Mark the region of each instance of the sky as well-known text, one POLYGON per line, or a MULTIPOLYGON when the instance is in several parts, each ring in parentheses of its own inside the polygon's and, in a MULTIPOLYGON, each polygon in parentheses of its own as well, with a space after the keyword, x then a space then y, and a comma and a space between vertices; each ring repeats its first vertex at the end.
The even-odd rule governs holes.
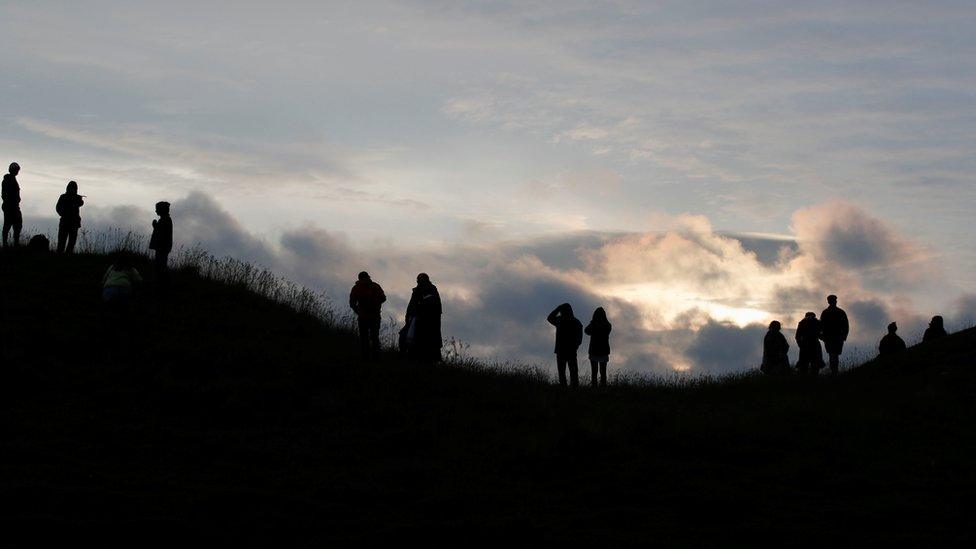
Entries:
POLYGON ((156 200, 172 201, 177 242, 255 262, 333 297, 340 309, 357 272, 367 269, 391 297, 385 311, 400 319, 415 275, 427 271, 445 299, 444 334, 462 339, 475 356, 517 363, 550 364, 553 334, 544 317, 558 304, 570 301, 585 322, 596 306, 606 306, 613 326, 611 370, 623 373, 728 373, 757 366, 765 324, 778 318, 790 332, 804 312, 822 310, 827 293, 836 293, 853 322, 848 361, 872 355, 886 324, 895 319, 910 342, 934 313, 945 315, 950 328, 963 328, 976 316, 976 247, 969 235, 976 198, 976 5, 960 1, 533 2, 64 2, 0 2, 0 163, 19 161, 26 227, 51 232, 54 203, 69 179, 87 195, 82 228, 92 233, 115 226, 147 232, 156 200))

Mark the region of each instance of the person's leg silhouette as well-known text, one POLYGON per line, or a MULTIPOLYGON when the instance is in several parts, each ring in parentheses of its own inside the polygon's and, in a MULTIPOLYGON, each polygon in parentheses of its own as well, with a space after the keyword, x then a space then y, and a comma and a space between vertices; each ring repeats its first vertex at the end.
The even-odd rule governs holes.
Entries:
POLYGON ((567 364, 569 369, 570 379, 570 385, 573 387, 579 387, 578 372, 578 364, 576 355, 572 355, 567 358, 567 364))
POLYGON ((559 355, 557 355, 557 367, 559 382, 560 385, 565 387, 567 384, 566 376, 567 358, 559 355))

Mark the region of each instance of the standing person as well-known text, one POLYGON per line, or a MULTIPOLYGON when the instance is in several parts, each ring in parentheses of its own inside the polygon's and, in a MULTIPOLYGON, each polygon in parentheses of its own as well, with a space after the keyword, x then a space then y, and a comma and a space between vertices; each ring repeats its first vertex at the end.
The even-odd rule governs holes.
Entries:
POLYGON ((837 295, 828 295, 828 307, 821 314, 820 318, 821 330, 821 338, 824 342, 824 346, 829 358, 831 374, 836 375, 839 369, 839 357, 843 350, 844 344, 849 334, 849 322, 845 311, 837 307, 837 295))
POLYGON ((58 233, 57 253, 73 253, 79 228, 81 224, 80 209, 84 204, 83 197, 78 194, 78 185, 74 180, 67 183, 66 192, 59 197, 56 206, 56 211, 60 217, 58 233))
POLYGON ((172 249, 173 243, 173 226, 170 214, 170 203, 161 200, 155 206, 156 213, 160 219, 151 221, 153 228, 149 248, 154 251, 153 266, 156 283, 159 288, 165 290, 169 283, 168 256, 172 249))
POLYGON ((942 316, 937 315, 932 318, 927 329, 924 331, 923 338, 923 342, 926 342, 944 338, 948 336, 947 332, 944 328, 944 320, 942 316))
POLYGON ((8 235, 12 227, 13 230, 13 237, 14 247, 18 246, 23 222, 20 207, 21 198, 20 193, 20 188, 16 178, 20 170, 20 165, 15 162, 9 165, 9 172, 3 177, 2 184, 2 210, 4 218, 2 230, 3 235, 2 240, 4 248, 8 245, 8 235))
POLYGON ((584 329, 584 333, 590 336, 588 354, 591 365, 591 386, 597 386, 597 376, 599 368, 600 386, 606 387, 606 371, 610 353, 609 337, 613 326, 608 320, 604 307, 599 307, 594 311, 591 321, 584 329))
POLYGON ((879 356, 890 356, 905 351, 907 347, 903 339, 896 334, 897 330, 897 325, 895 322, 891 322, 887 328, 888 333, 880 340, 879 347, 879 356))
POLYGON ((559 380, 560 385, 566 386, 566 370, 568 365, 570 377, 570 383, 572 387, 578 387, 578 368, 577 355, 578 349, 582 342, 583 330, 581 322, 574 316, 572 308, 568 302, 559 306, 548 315, 547 321, 556 327, 555 344, 554 352, 556 355, 559 380))
POLYGON ((799 323, 796 330, 795 337, 799 350, 799 358, 797 364, 798 373, 816 375, 824 365, 822 350, 820 342, 821 330, 820 322, 814 312, 807 312, 804 318, 799 323))
POLYGON ((381 322, 381 306, 387 299, 381 286, 372 280, 367 271, 359 272, 358 279, 350 293, 349 304, 358 317, 358 325, 361 345, 362 359, 366 360, 378 358, 380 346, 379 333, 381 322))
POLYGON ((763 345, 763 355, 760 370, 766 374, 777 375, 789 372, 789 359, 788 357, 789 345, 781 330, 781 322, 773 320, 769 325, 768 331, 764 338, 763 345))
POLYGON ((429 277, 425 272, 417 275, 417 286, 413 289, 406 313, 406 326, 414 321, 413 336, 409 346, 408 357, 422 362, 433 363, 441 361, 441 349, 442 345, 441 328, 442 305, 437 288, 431 282, 429 277))

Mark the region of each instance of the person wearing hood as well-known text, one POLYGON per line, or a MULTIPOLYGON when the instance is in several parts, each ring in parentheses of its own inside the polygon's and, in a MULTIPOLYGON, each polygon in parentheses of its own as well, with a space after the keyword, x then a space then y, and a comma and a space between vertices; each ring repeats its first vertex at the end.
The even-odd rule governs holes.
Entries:
POLYGON ((926 342, 944 338, 948 336, 948 334, 944 327, 944 320, 942 316, 937 315, 932 318, 927 329, 924 331, 923 338, 923 342, 926 342))
POLYGON ((588 351, 589 358, 591 365, 591 386, 596 387, 598 371, 599 369, 599 384, 604 387, 607 385, 606 376, 606 371, 609 360, 610 350, 609 338, 612 326, 608 320, 604 307, 599 307, 594 311, 591 321, 584 329, 584 333, 590 336, 588 351))
POLYGON ((816 313, 808 311, 798 325, 794 336, 799 348, 799 358, 796 366, 799 374, 810 374, 816 376, 824 365, 822 348, 820 343, 821 329, 816 313))
POLYGON ((906 350, 907 346, 903 339, 896 333, 898 328, 896 322, 891 322, 887 328, 887 334, 880 340, 879 347, 879 356, 888 356, 900 353, 906 350))
POLYGON ((406 313, 405 325, 409 327, 413 322, 411 339, 408 349, 408 356, 412 359, 427 363, 435 363, 442 360, 441 351, 442 346, 441 327, 442 306, 437 287, 431 283, 429 276, 424 272, 417 275, 417 286, 413 289, 406 313))
POLYGON ((789 372, 790 365, 788 356, 789 346, 788 342, 781 330, 781 322, 774 320, 769 325, 767 333, 764 338, 762 362, 760 368, 761 371, 767 374, 776 375, 789 372))
POLYGON ((362 356, 363 360, 378 359, 380 347, 379 333, 381 325, 381 306, 387 299, 381 286, 372 280, 367 271, 359 272, 358 279, 350 292, 349 303, 351 308, 357 316, 362 356))
POLYGON ((1 193, 2 199, 3 225, 2 230, 2 239, 3 247, 7 247, 9 232, 13 229, 13 243, 16 248, 19 244, 23 220, 20 205, 21 201, 20 188, 16 178, 20 170, 19 164, 15 162, 9 165, 9 173, 3 176, 1 193))
POLYGON ((577 352, 582 342, 583 332, 582 324, 574 315, 572 307, 568 302, 559 306, 548 315, 547 321, 556 328, 554 353, 556 354, 557 366, 560 385, 567 386, 566 371, 568 366, 569 371, 570 385, 578 388, 578 367, 577 352))
POLYGON ((60 217, 57 248, 57 253, 73 253, 77 238, 78 231, 81 225, 80 209, 84 204, 83 197, 78 194, 78 185, 74 180, 67 183, 66 192, 59 197, 56 206, 56 211, 60 217))

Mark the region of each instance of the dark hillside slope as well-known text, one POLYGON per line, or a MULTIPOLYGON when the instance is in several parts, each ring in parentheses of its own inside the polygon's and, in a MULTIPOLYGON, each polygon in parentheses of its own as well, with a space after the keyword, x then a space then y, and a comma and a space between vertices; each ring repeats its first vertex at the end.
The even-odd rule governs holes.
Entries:
POLYGON ((46 257, 0 254, 0 424, 0 528, 43 537, 56 533, 195 533, 227 540, 301 533, 311 539, 367 540, 411 538, 458 541, 688 542, 774 539, 787 544, 829 539, 846 541, 959 542, 969 538, 976 476, 976 332, 968 331, 911 352, 898 362, 876 363, 836 380, 764 379, 750 375, 718 382, 612 387, 606 390, 564 391, 535 377, 447 366, 423 368, 388 357, 376 364, 358 364, 354 337, 238 287, 177 272, 170 301, 144 300, 123 318, 107 314, 98 301, 99 280, 109 260, 103 256, 46 257))

